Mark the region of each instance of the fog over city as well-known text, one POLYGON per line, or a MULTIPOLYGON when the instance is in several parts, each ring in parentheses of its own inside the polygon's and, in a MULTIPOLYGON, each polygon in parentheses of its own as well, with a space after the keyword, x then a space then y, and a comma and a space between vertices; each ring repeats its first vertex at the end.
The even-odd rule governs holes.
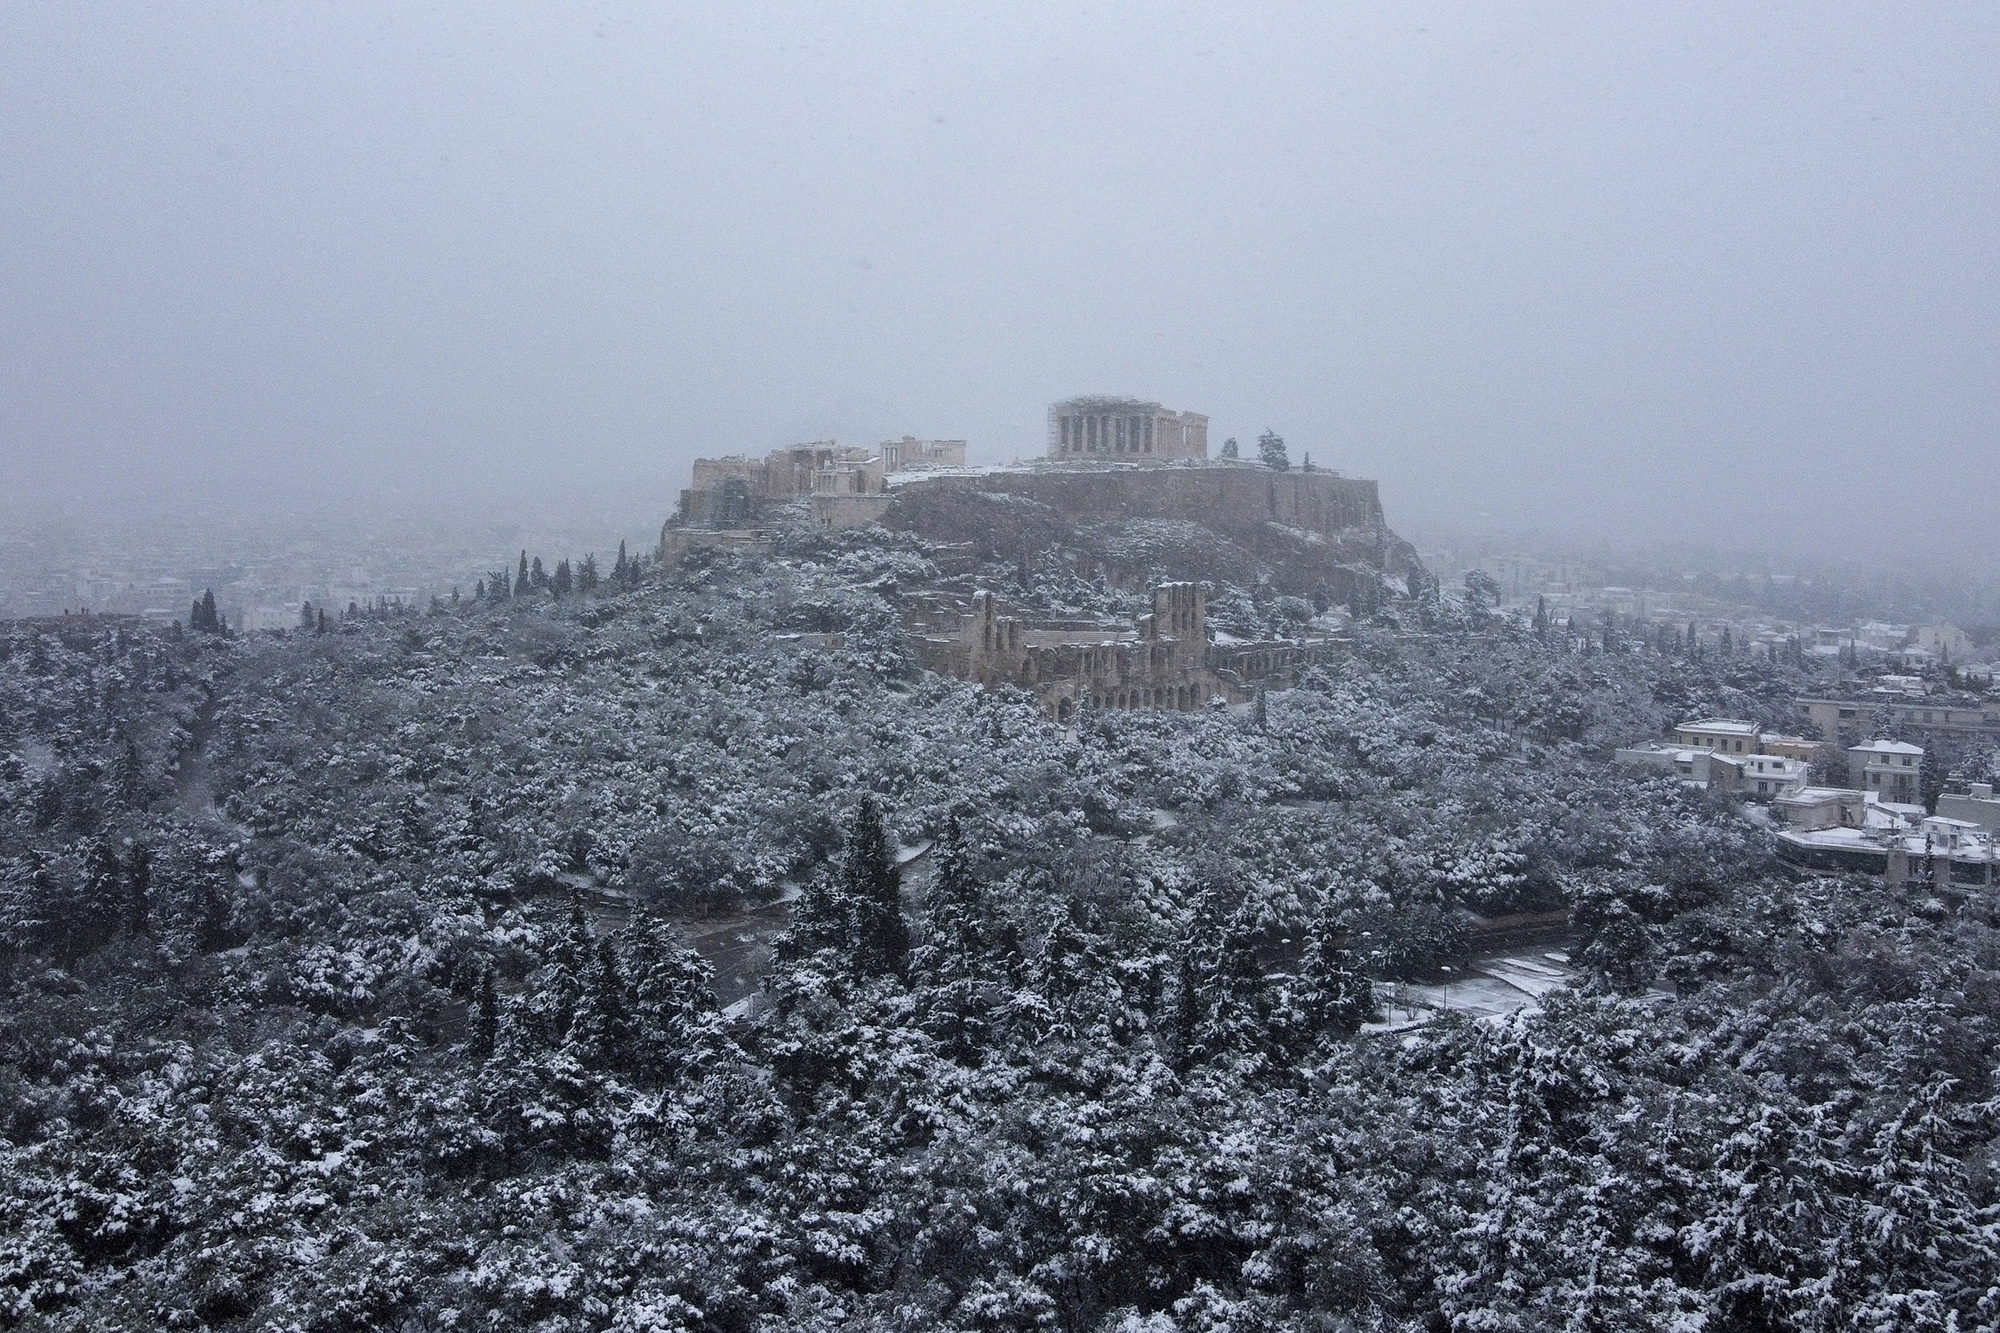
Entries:
POLYGON ((323 508, 502 515, 557 498, 654 532, 694 456, 902 436, 963 438, 985 463, 1042 452, 1048 403, 1075 393, 1129 393, 1210 414, 1214 440, 1275 429, 1323 466, 1379 480, 1388 513, 1409 532, 1498 527, 1851 554, 1852 533, 1896 515, 1922 520, 1877 555, 1978 554, 1996 501, 2000 290, 2000 11, 1989 5, 1256 6, 520 5, 6 6, 0 22, 0 507, 15 516, 196 512, 247 517, 323 508))
POLYGON ((0 2, 0 1329, 604 1333, 1423 1333, 1504 1330, 2000 1333, 2000 16, 2000 4, 1279 4, 290 2, 96 5, 0 2))

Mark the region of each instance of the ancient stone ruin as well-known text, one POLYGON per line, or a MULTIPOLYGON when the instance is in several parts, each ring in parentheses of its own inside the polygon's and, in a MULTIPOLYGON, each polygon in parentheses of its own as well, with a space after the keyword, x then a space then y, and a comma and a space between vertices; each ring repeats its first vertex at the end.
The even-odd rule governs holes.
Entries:
POLYGON ((990 587, 936 589, 924 615, 904 589, 906 622, 925 662, 935 670, 993 687, 1012 685, 1035 692, 1054 718, 1066 719, 1087 699, 1100 708, 1184 709, 1249 699, 1261 683, 1289 683, 1300 669, 1339 650, 1323 636, 1218 643, 1207 627, 1207 587, 1255 587, 1265 594, 1351 607, 1359 615, 1407 591, 1421 571, 1414 550, 1385 523, 1376 483, 1323 470, 1282 470, 1254 462, 1207 458, 1207 417, 1131 398, 1080 397, 1049 407, 1048 457, 1001 467, 967 467, 964 441, 889 440, 874 452, 825 441, 777 450, 761 459, 740 456, 696 461, 692 483, 662 534, 663 557, 700 544, 763 544, 785 530, 832 532, 868 523, 910 532, 958 555, 960 575, 1054 557, 1070 572, 1110 588, 1151 591, 1154 611, 1130 625, 1052 621, 1006 605, 990 587))

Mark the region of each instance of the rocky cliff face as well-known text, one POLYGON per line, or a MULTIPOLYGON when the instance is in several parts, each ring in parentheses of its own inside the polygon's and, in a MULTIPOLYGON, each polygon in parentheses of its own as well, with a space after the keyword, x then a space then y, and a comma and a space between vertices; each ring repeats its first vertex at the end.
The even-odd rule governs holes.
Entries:
POLYGON ((1104 469, 1064 468, 931 478, 901 486, 883 522, 939 540, 972 542, 987 559, 1011 560, 1054 546, 1072 550, 1081 564, 1126 587, 1173 579, 1245 582, 1264 577, 1279 592, 1308 597, 1323 587, 1339 600, 1380 579, 1399 581, 1420 567, 1413 548, 1386 526, 1375 482, 1316 472, 1276 472, 1253 466, 1104 469))

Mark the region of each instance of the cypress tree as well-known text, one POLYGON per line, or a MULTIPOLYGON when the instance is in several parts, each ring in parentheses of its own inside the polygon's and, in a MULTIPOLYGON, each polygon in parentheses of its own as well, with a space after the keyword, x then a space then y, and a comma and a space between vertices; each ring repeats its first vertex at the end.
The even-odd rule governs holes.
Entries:
POLYGON ((532 1016, 534 1033, 550 1049, 566 1046, 578 1021, 591 962, 591 940, 581 904, 573 897, 568 918, 545 935, 541 967, 534 977, 533 988, 524 1003, 532 1016))
POLYGON ((211 634, 222 634, 226 628, 219 615, 213 593, 211 589, 205 591, 202 597, 194 601, 191 607, 189 629, 211 634))
POLYGON ((933 851, 933 874, 925 899, 925 944, 914 956, 917 971, 922 974, 926 989, 921 1003, 925 1027, 953 1057, 964 1059, 977 1051, 992 997, 979 892, 968 866, 961 832, 955 815, 950 817, 933 851))
POLYGON ((143 759, 133 739, 127 734, 122 740, 117 759, 116 784, 120 799, 129 807, 138 808, 146 805, 146 777, 143 759))
POLYGON ((941 973, 959 971, 982 951, 979 892, 967 865, 962 833, 956 814, 950 815, 933 851, 934 871, 925 902, 926 970, 941 973))
POLYGON ((99 838, 93 842, 88 853, 82 890, 72 912, 65 932, 70 956, 79 956, 112 940, 125 914, 123 874, 118 854, 107 839, 99 838))
POLYGON ((151 889, 151 852, 144 843, 135 843, 126 853, 123 870, 123 926, 126 934, 134 936, 145 934, 150 929, 151 889))
POLYGON ((570 1032, 570 1043, 583 1063, 594 1068, 609 1068, 621 1063, 630 1034, 625 983, 616 948, 610 938, 599 939, 582 978, 579 1012, 570 1032))
POLYGON ((1073 1035, 1080 1029, 1081 1007, 1075 1002, 1089 983, 1102 975, 1108 963, 1097 944, 1089 911, 1080 899, 1070 898, 1051 925, 1035 970, 1035 988, 1047 1000, 1057 1035, 1073 1035))
POLYGON ((214 953, 230 947, 233 941, 229 926, 232 905, 223 883, 222 872, 212 868, 199 873, 196 883, 195 924, 197 949, 205 953, 214 953))
POLYGON ((1355 968, 1351 954, 1340 944, 1338 931, 1324 921, 1316 923, 1309 937, 1299 971, 1298 1007, 1307 1030, 1314 1034, 1352 1035, 1377 1016, 1371 982, 1355 968))
POLYGON ((1210 978, 1214 999, 1209 1008, 1204 1044, 1210 1050, 1251 1050, 1265 1045, 1269 1028, 1270 995, 1264 972, 1256 951, 1258 929, 1253 915, 1247 905, 1234 912, 1223 925, 1214 955, 1215 968, 1210 978))
POLYGON ((626 933, 625 964, 635 1070, 669 1081, 702 1062, 720 1029, 711 967, 662 920, 641 908, 626 933))
POLYGON ((569 916, 550 950, 546 977, 538 1003, 543 1013, 547 1039, 554 1045, 567 1039, 577 1017, 584 977, 590 961, 590 935, 581 903, 573 899, 569 916))
POLYGON ((1213 973, 1211 942, 1202 929, 1215 924, 1205 911, 1198 915, 1194 928, 1176 944, 1171 963, 1172 970, 1162 1016, 1162 1040, 1172 1067, 1183 1073, 1202 1059, 1204 1018, 1207 992, 1213 973))
POLYGON ((865 974, 898 975, 903 971, 909 947, 907 928, 901 912, 900 879, 873 797, 864 797, 851 825, 842 866, 840 887, 848 909, 850 951, 855 969, 865 974))
POLYGON ((60 956, 67 955, 69 921, 45 853, 30 847, 25 858, 25 873, 13 880, 0 879, 0 891, 6 891, 6 900, 0 903, 11 929, 0 933, 0 945, 22 944, 49 948, 60 956))
POLYGON ((496 1048, 500 1022, 496 969, 489 959, 481 969, 477 992, 476 1011, 471 1042, 472 1053, 481 1060, 490 1058, 496 1048))
POLYGON ((527 554, 524 548, 521 553, 517 572, 514 583, 513 591, 516 596, 523 595, 528 587, 530 572, 527 554))

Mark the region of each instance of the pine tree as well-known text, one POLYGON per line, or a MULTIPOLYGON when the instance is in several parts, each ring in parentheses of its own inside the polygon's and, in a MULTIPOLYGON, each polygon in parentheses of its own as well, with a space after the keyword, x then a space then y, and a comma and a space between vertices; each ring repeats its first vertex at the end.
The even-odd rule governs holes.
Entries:
POLYGON ((1259 458, 1263 465, 1275 471, 1288 471, 1290 466, 1284 439, 1268 428, 1258 438, 1259 458))
POLYGON ((540 555, 533 558, 527 581, 531 587, 538 591, 545 590, 549 583, 549 576, 545 570, 540 555))
POLYGON ((558 563, 549 581, 550 590, 553 596, 559 599, 567 595, 572 591, 574 582, 572 570, 569 560, 565 558, 558 563))
POLYGON ((315 625, 314 611, 313 604, 308 600, 302 601, 299 623, 299 629, 310 631, 315 625))
POLYGON ((630 570, 625 540, 621 539, 611 578, 614 585, 623 587, 627 582, 630 570))
POLYGON ((1233 436, 1223 441, 1220 451, 1220 458, 1234 460, 1239 459, 1240 453, 1238 442, 1233 436))
POLYGON ((580 593, 586 595, 594 594, 600 583, 598 568, 595 561, 594 552, 586 555, 577 570, 577 588, 580 593))
POLYGON ((873 797, 864 797, 858 808, 844 848, 840 884, 849 911, 851 956, 854 968, 863 974, 900 975, 910 946, 901 907, 900 878, 873 797))

